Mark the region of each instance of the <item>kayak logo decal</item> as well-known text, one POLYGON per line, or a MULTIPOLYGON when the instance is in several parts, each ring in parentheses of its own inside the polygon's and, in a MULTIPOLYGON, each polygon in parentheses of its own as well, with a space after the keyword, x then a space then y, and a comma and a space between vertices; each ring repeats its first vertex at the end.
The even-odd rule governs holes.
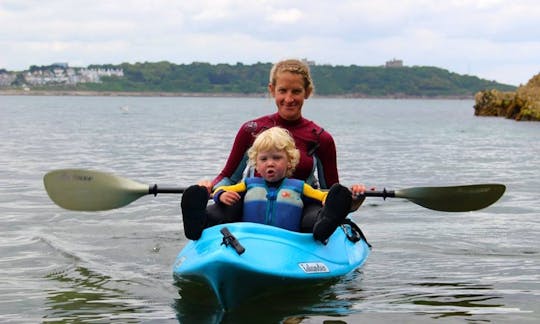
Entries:
POLYGON ((328 268, 324 263, 320 262, 308 262, 304 263, 300 263, 298 264, 301 269, 306 273, 326 273, 331 271, 328 268))
POLYGON ((174 267, 176 269, 180 268, 186 259, 186 258, 187 257, 183 256, 179 258, 175 261, 173 268, 174 267))

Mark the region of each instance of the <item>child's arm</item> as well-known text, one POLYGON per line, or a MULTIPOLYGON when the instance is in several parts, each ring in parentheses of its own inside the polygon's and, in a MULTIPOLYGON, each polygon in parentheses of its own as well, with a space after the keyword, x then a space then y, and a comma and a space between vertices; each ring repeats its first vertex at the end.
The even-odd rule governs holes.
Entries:
POLYGON ((217 187, 213 194, 213 198, 216 203, 222 203, 226 205, 232 205, 237 202, 241 199, 240 193, 246 191, 246 187, 245 182, 241 182, 234 185, 217 187))
POLYGON ((304 183, 303 191, 303 195, 307 197, 315 199, 320 201, 324 204, 326 197, 328 194, 328 192, 319 190, 312 187, 308 184, 304 183))
MULTIPOLYGON (((357 210, 362 204, 366 197, 362 195, 365 191, 365 186, 361 184, 355 184, 350 188, 353 198, 350 211, 352 212, 357 210)), ((315 189, 308 184, 304 184, 304 192, 303 192, 306 197, 312 198, 321 201, 324 205, 328 192, 315 189)))

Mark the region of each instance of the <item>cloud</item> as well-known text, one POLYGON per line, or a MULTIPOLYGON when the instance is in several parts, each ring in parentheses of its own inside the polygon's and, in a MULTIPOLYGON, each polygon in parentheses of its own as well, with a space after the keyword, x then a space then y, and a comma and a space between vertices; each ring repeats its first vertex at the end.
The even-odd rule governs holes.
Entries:
POLYGON ((46 3, 32 0, 3 0, 0 4, 0 18, 3 27, 0 31, 0 68, 20 70, 32 65, 43 65, 61 61, 79 65, 166 60, 176 63, 190 63, 194 61, 206 61, 212 63, 242 63, 269 62, 290 56, 307 58, 323 63, 346 65, 380 65, 392 58, 404 59, 406 65, 433 65, 459 73, 467 73, 508 83, 517 84, 525 82, 540 70, 539 61, 536 57, 540 46, 540 32, 537 21, 540 16, 540 7, 535 0, 451 0, 440 2, 425 0, 381 0, 377 1, 347 0, 324 1, 308 0, 291 1, 279 0, 200 0, 196 1, 136 0, 127 2, 96 0, 51 0, 46 3))
POLYGON ((294 8, 290 9, 282 10, 278 10, 277 12, 271 14, 267 17, 267 21, 270 23, 275 24, 292 24, 300 22, 304 16, 302 12, 298 9, 294 8))

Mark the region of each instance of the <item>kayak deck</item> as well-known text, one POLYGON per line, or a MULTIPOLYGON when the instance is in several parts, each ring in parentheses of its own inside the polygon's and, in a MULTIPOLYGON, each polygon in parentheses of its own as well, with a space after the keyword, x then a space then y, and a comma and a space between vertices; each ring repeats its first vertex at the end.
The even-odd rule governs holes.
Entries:
POLYGON ((361 240, 355 243, 348 239, 343 229, 339 227, 329 239, 326 245, 314 240, 311 233, 298 233, 267 225, 243 222, 217 225, 204 230, 200 240, 190 241, 177 256, 173 269, 174 278, 179 282, 186 281, 205 281, 212 289, 224 309, 232 308, 252 297, 265 292, 266 288, 300 284, 316 283, 342 276, 363 265, 369 254, 370 249, 365 241, 361 240), (227 240, 222 232, 228 230, 236 240, 230 237, 227 240), (241 247, 233 245, 236 241, 241 247))

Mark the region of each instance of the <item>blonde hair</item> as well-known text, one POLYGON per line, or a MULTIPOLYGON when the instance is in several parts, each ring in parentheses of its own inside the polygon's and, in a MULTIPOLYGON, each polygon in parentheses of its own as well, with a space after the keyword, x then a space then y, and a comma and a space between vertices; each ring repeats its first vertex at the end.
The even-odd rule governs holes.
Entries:
POLYGON ((290 134, 286 129, 278 127, 272 127, 260 133, 256 138, 253 144, 248 151, 249 162, 251 166, 255 167, 258 154, 263 151, 277 150, 286 152, 287 159, 291 166, 287 171, 286 176, 290 177, 294 171, 299 162, 300 156, 299 150, 296 148, 294 140, 290 134))
POLYGON ((283 60, 274 64, 270 72, 269 83, 275 86, 277 81, 277 77, 279 73, 288 72, 300 75, 304 81, 304 88, 307 92, 311 94, 314 90, 314 86, 310 71, 309 65, 303 61, 295 59, 286 59, 288 60, 283 60))

